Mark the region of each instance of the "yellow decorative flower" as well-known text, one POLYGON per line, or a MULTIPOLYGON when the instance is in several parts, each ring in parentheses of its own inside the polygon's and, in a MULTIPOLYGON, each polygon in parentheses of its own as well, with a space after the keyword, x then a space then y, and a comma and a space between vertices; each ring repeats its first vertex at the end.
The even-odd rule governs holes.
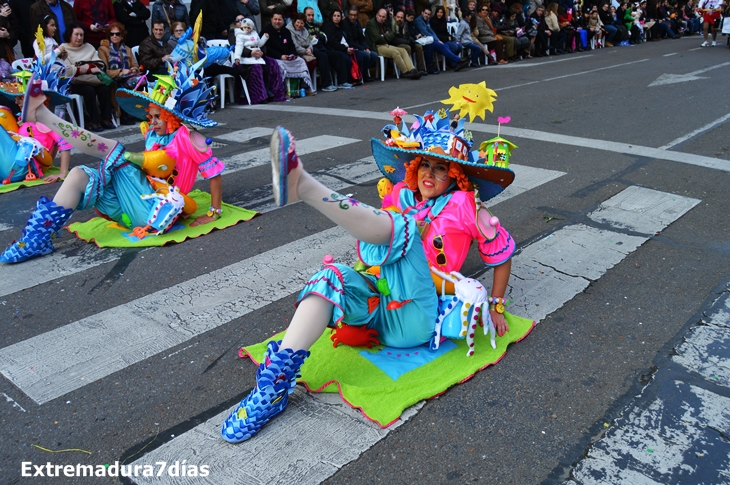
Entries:
POLYGON ((385 164, 384 169, 387 173, 394 173, 396 170, 393 166, 387 165, 386 166, 385 164))

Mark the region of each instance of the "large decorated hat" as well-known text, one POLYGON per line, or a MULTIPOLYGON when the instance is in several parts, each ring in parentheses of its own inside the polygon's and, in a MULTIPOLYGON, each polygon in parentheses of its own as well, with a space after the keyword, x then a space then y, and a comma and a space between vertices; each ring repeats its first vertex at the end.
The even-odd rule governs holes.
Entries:
POLYGON ((215 98, 215 88, 208 85, 207 80, 200 75, 205 58, 191 66, 181 62, 172 67, 168 63, 169 71, 167 75, 154 75, 158 79, 153 83, 148 81, 146 89, 140 90, 118 89, 116 93, 117 100, 121 108, 130 115, 140 119, 146 119, 146 110, 151 103, 169 112, 184 122, 198 127, 207 128, 216 126, 217 122, 208 118, 210 101, 215 98))
POLYGON ((23 65, 24 69, 19 70, 12 73, 16 80, 11 82, 0 82, 0 93, 9 98, 13 99, 24 96, 28 86, 28 81, 35 72, 37 78, 41 80, 44 93, 48 98, 51 106, 62 105, 71 102, 69 93, 71 78, 65 77, 66 69, 64 64, 60 62, 56 62, 56 53, 52 51, 48 60, 42 57, 35 60, 29 65, 23 65))
POLYGON ((464 129, 465 115, 469 114, 472 120, 476 116, 484 117, 484 110, 493 110, 492 101, 496 94, 483 82, 477 85, 469 84, 450 88, 451 98, 442 102, 453 105, 454 111, 461 110, 452 116, 450 109, 429 110, 423 116, 415 115, 416 120, 409 128, 401 117, 408 113, 398 108, 391 112, 395 123, 383 127, 384 140, 373 138, 371 142, 372 151, 377 165, 386 178, 395 184, 405 178, 407 166, 418 156, 458 163, 469 180, 478 188, 480 199, 484 201, 496 196, 514 181, 515 174, 509 167, 509 160, 514 144, 498 136, 480 144, 478 149, 473 149, 472 134, 464 129))

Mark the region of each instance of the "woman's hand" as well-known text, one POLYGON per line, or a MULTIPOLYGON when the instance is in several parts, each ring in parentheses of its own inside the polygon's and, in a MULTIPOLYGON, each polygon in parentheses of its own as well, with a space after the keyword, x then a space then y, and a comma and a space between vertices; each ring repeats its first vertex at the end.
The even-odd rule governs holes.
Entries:
POLYGON ((194 227, 205 224, 209 223, 216 220, 216 218, 211 216, 206 216, 208 215, 204 214, 195 219, 190 225, 190 227, 194 227))
POLYGON ((355 49, 351 47, 350 46, 347 50, 348 55, 349 54, 353 54, 355 51, 355 49))
POLYGON ((259 50, 254 50, 253 52, 252 50, 251 56, 257 59, 259 59, 263 57, 263 51, 259 50))
POLYGON ((131 73, 131 70, 129 69, 124 69, 121 71, 121 75, 124 76, 125 76, 131 73))
POLYGON ((493 310, 488 310, 490 311, 490 315, 495 326, 497 333, 501 338, 505 333, 509 331, 509 327, 503 314, 501 314, 493 310))

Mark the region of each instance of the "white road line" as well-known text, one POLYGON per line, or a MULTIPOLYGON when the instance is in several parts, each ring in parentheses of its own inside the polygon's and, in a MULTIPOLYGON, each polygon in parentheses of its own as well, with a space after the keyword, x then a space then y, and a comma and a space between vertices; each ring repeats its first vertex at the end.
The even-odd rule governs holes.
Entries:
MULTIPOLYGON (((507 127, 503 126, 500 131, 504 136, 516 138, 523 138, 573 146, 625 154, 633 156, 641 156, 656 159, 670 161, 724 171, 730 171, 730 161, 688 153, 672 151, 632 144, 600 140, 518 128, 507 127)), ((239 108, 269 111, 281 111, 309 114, 376 119, 392 122, 392 118, 388 113, 380 112, 371 112, 360 110, 351 110, 332 108, 318 108, 302 106, 289 106, 257 105, 252 107, 244 106, 239 108)), ((493 134, 498 133, 498 126, 482 123, 467 123, 467 128, 472 131, 493 134)), ((410 123, 416 120, 413 116, 408 115, 403 118, 410 123)))
POLYGON ((721 124, 725 122, 730 119, 730 113, 697 129, 685 135, 674 140, 663 146, 659 147, 660 150, 667 150, 692 138, 704 132, 708 131, 716 126, 721 124))
MULTIPOLYGON (((302 287, 307 278, 319 268, 323 254, 332 254, 336 260, 354 262, 354 240, 339 228, 333 228, 182 283, 26 340, 0 350, 0 372, 38 403, 42 404, 188 340, 204 332, 217 327, 294 293, 302 287), (40 351, 52 344, 54 349, 52 353, 40 351)), ((552 180, 563 173, 520 167, 530 182, 514 191, 514 196, 540 183, 535 180, 541 173, 546 181, 552 180)))
POLYGON ((245 142, 258 137, 270 136, 273 132, 273 128, 259 127, 253 127, 235 131, 222 135, 216 136, 213 138, 236 142, 245 142))
POLYGON ((10 229, 12 229, 12 226, 5 224, 0 223, 0 232, 10 229))
MULTIPOLYGON (((302 155, 323 151, 361 141, 358 139, 326 135, 319 136, 297 140, 296 144, 297 154, 302 155)), ((223 173, 231 173, 271 163, 270 148, 264 148, 228 157, 225 159, 226 171, 223 173)))
MULTIPOLYGON (((100 249, 92 245, 76 240, 56 245, 56 251, 50 255, 42 258, 38 258, 16 265, 0 265, 0 297, 9 295, 16 292, 63 277, 77 273, 102 264, 118 260, 123 253, 124 249, 100 249), (73 255, 67 255, 65 250, 73 250, 73 255)), ((270 162, 269 148, 265 148, 221 159, 227 166, 224 175, 270 162), (229 165, 234 158, 233 168, 229 165)), ((300 155, 309 154, 358 141, 350 138, 334 137, 324 135, 297 141, 297 150, 300 155)), ((0 230, 12 228, 0 226, 0 230)))
POLYGON ((672 56, 677 54, 676 52, 674 53, 670 53, 663 55, 663 57, 667 57, 672 56))
MULTIPOLYGON (((237 445, 225 444, 218 436, 220 426, 227 413, 222 413, 133 462, 141 465, 164 461, 187 459, 189 464, 211 464, 210 483, 221 485, 243 483, 269 483, 273 481, 302 484, 319 484, 387 435, 360 417, 353 418, 334 415, 331 406, 316 403, 321 396, 301 397, 291 404, 285 413, 267 426, 256 439, 237 445), (291 436, 297 436, 298 443, 307 442, 307 447, 291 446, 291 436), (351 428, 357 430, 356 440, 349 432, 351 428)), ((514 300, 514 312, 539 320, 559 308, 643 243, 649 237, 629 236, 613 231, 596 229, 582 225, 564 228, 549 237, 530 245, 517 256, 512 268, 514 277, 510 293, 514 300)), ((604 211, 612 211, 609 218, 599 218, 602 223, 617 220, 633 230, 645 228, 644 221, 654 214, 673 214, 675 220, 700 201, 646 189, 632 187, 608 200, 590 217, 596 217, 604 211), (634 227, 630 224, 639 214, 643 220, 634 227), (666 204, 666 199, 673 199, 676 204, 670 208, 666 204)), ((181 478, 160 477, 152 479, 135 478, 137 484, 180 484, 181 478)), ((662 228, 671 221, 659 218, 652 228, 662 228)))
POLYGON ((687 50, 690 52, 693 51, 701 50, 702 48, 703 47, 699 47, 691 49, 687 50))

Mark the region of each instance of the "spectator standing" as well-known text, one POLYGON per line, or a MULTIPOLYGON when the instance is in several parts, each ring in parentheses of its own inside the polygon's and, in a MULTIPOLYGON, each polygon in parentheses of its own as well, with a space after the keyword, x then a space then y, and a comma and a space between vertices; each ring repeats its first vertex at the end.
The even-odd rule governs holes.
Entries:
MULTIPOLYGON (((18 41, 17 29, 18 23, 17 19, 13 13, 11 8, 7 2, 0 7, 0 59, 4 60, 10 65, 15 60, 14 47, 18 41)), ((7 72, 7 68, 12 67, 10 66, 3 70, 7 72)))
POLYGON ((252 20, 256 24, 255 16, 260 14, 260 9, 259 0, 235 0, 236 7, 236 11, 234 17, 242 16, 247 19, 252 20))
POLYGON ((263 33, 264 28, 271 24, 273 15, 277 14, 281 14, 282 18, 287 18, 291 6, 292 0, 260 0, 260 6, 262 31, 263 33))
POLYGON ((106 38, 106 29, 111 23, 117 21, 111 0, 75 0, 73 7, 77 22, 81 24, 85 30, 85 41, 98 49, 101 41, 106 38))
POLYGON ((18 40, 20 41, 23 57, 33 57, 33 50, 32 45, 33 37, 31 27, 30 9, 35 0, 9 0, 8 6, 9 5, 18 22, 16 32, 17 30, 18 40))
POLYGON ((342 0, 318 0, 318 6, 323 18, 325 21, 332 18, 332 12, 337 11, 343 12, 343 7, 342 0))
POLYGON ((716 40, 717 30, 712 28, 716 22, 721 16, 724 0, 700 0, 698 4, 698 10, 702 13, 703 19, 703 30, 704 42, 700 45, 703 47, 709 46, 709 31, 712 29, 712 46, 716 46, 717 44, 716 40))
POLYGON ((179 0, 156 0, 153 6, 151 16, 152 25, 161 23, 164 27, 164 34, 162 39, 165 43, 169 40, 171 33, 171 29, 172 23, 179 21, 183 22, 187 25, 191 25, 187 9, 179 0))
POLYGON ((363 82, 369 82, 372 80, 369 75, 369 70, 374 67, 378 61, 378 54, 370 49, 365 39, 363 31, 363 27, 359 20, 359 12, 357 7, 351 5, 348 10, 348 17, 343 21, 345 36, 349 45, 354 48, 357 61, 363 76, 363 82))
POLYGON ((170 55, 173 50, 168 43, 164 41, 165 29, 165 24, 162 22, 155 22, 152 26, 152 35, 143 40, 139 47, 139 62, 142 69, 147 70, 152 74, 167 74, 168 70, 165 64, 170 59, 170 55))
POLYGON ((272 15, 271 19, 271 23, 262 29, 262 34, 268 34, 269 38, 265 45, 266 55, 266 62, 277 62, 282 73, 282 82, 289 78, 300 78, 308 87, 309 92, 314 92, 314 90, 306 63, 303 58, 299 57, 296 53, 296 49, 290 31, 284 27, 284 18, 283 14, 277 12, 272 15))
POLYGON ((103 71, 94 62, 103 63, 94 47, 84 41, 85 35, 85 29, 79 23, 68 25, 65 38, 66 43, 61 46, 68 54, 64 61, 66 65, 66 75, 73 78, 70 89, 73 94, 78 94, 82 96, 86 110, 90 116, 84 118, 90 122, 85 128, 94 132, 115 128, 111 121, 111 89, 95 75, 103 71), (98 100, 99 109, 95 109, 98 100))
POLYGON ((414 67, 409 54, 404 48, 393 45, 395 36, 387 22, 387 14, 385 9, 379 9, 374 18, 369 21, 366 27, 365 37, 369 47, 383 57, 393 59, 397 67, 401 72, 403 77, 416 80, 420 79, 421 75, 414 67))
POLYGON ((116 0, 113 5, 116 19, 123 24, 126 30, 125 45, 129 47, 133 47, 137 46, 146 38, 150 35, 147 25, 147 21, 151 16, 150 10, 139 0, 116 0))
POLYGON ((65 37, 66 25, 76 24, 76 16, 72 6, 64 0, 38 0, 30 7, 31 31, 31 37, 37 30, 41 20, 48 15, 52 16, 56 22, 57 30, 54 38, 59 45, 65 37))

